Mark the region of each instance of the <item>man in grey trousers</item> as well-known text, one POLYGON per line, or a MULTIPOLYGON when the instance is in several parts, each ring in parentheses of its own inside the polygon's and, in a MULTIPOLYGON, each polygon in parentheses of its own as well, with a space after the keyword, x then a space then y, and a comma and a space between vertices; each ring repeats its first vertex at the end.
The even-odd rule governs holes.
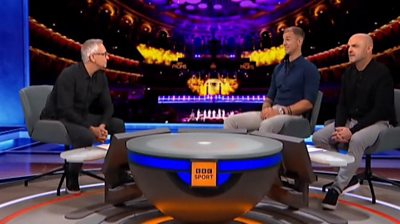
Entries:
POLYGON ((373 40, 369 35, 360 33, 352 36, 348 42, 348 55, 351 65, 344 73, 342 77, 341 89, 337 107, 335 122, 328 125, 313 135, 313 143, 318 147, 330 150, 336 150, 338 145, 348 145, 348 154, 354 156, 355 161, 340 169, 332 186, 328 191, 322 202, 323 208, 332 210, 336 209, 338 198, 341 194, 356 189, 359 185, 359 180, 355 175, 364 152, 366 148, 374 144, 380 132, 385 129, 390 127, 390 124, 395 124, 394 97, 393 81, 388 68, 384 65, 372 59, 373 40))
POLYGON ((312 109, 318 93, 320 78, 319 73, 315 65, 305 59, 302 55, 301 49, 305 35, 303 30, 299 27, 290 27, 284 30, 283 39, 283 44, 286 52, 286 56, 283 62, 276 66, 272 75, 270 87, 268 91, 267 97, 262 106, 262 111, 252 111, 234 115, 229 117, 224 120, 224 129, 246 129, 250 131, 257 130, 261 132, 266 132, 279 133, 285 123, 292 119, 299 119, 304 113, 308 112, 312 109))

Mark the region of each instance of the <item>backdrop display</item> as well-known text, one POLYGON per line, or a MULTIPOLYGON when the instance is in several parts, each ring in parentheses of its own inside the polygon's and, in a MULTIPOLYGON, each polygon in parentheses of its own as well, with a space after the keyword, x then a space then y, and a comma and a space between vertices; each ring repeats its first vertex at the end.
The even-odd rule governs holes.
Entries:
POLYGON ((28 0, 1 0, 2 6, 0 9, 0 78, 0 99, 1 103, 0 116, 0 126, 22 126, 24 123, 22 110, 18 94, 19 90, 29 84, 29 71, 28 18, 28 0))

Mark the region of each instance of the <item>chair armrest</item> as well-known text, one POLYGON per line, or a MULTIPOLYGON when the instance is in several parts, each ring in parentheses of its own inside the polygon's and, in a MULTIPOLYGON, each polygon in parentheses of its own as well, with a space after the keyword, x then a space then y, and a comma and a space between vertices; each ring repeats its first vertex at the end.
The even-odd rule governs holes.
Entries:
POLYGON ((389 150, 399 149, 400 147, 400 126, 397 127, 389 128, 382 131, 379 135, 377 140, 371 147, 367 148, 365 152, 366 154, 370 154, 389 150))
POLYGON ((69 136, 67 131, 63 123, 57 120, 38 120, 35 125, 33 129, 32 135, 32 139, 45 143, 51 143, 69 145, 71 144, 69 136))
POLYGON ((301 119, 295 119, 285 122, 285 123, 282 129, 279 134, 291 136, 301 138, 305 138, 309 137, 312 133, 309 122, 308 120, 304 118, 299 118, 301 119))

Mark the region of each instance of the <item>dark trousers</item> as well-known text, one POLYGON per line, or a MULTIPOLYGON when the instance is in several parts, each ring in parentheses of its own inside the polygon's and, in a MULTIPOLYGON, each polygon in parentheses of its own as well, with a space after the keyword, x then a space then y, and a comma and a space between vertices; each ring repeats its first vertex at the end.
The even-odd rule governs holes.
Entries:
MULTIPOLYGON (((72 123, 66 121, 62 121, 66 128, 72 143, 72 148, 78 148, 90 146, 96 142, 96 138, 90 129, 78 124, 72 123)), ((113 135, 112 134, 125 132, 125 128, 124 123, 121 119, 115 118, 111 118, 106 124, 106 128, 109 134, 113 135)), ((100 125, 100 121, 101 117, 99 115, 95 115, 89 114, 87 119, 92 126, 96 126, 100 125)))
MULTIPOLYGON (((73 123, 62 121, 66 128, 68 133, 74 149, 77 148, 92 146, 91 145, 96 142, 96 138, 92 131, 84 126, 73 123)), ((111 118, 106 124, 106 128, 110 135, 117 133, 121 133, 125 132, 125 127, 124 123, 121 119, 115 118, 111 118)), ((82 167, 82 163, 68 163, 67 173, 68 173, 67 177, 73 178, 77 178, 82 167)), ((99 126, 101 117, 97 115, 90 114, 87 119, 92 126, 99 126)))

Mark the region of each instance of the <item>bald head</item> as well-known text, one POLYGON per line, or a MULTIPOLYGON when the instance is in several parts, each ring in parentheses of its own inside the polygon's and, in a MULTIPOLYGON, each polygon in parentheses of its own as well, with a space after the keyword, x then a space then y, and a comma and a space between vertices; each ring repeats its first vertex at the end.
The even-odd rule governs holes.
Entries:
POLYGON ((369 63, 372 58, 373 42, 372 38, 367 34, 362 33, 358 33, 351 36, 348 42, 348 51, 349 61, 357 66, 357 68, 362 69, 369 63))
POLYGON ((373 47, 373 39, 368 34, 362 33, 358 33, 353 35, 352 35, 350 39, 355 38, 353 39, 357 39, 362 42, 368 47, 374 48, 373 47))

